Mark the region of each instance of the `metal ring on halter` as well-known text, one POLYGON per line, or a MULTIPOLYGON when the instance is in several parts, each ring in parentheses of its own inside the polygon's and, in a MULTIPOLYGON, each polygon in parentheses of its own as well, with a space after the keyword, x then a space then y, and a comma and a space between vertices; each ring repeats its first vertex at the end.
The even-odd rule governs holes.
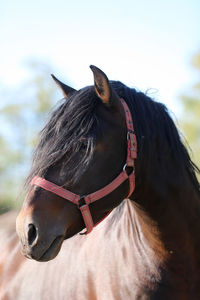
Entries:
POLYGON ((125 165, 123 167, 123 171, 125 171, 126 172, 128 176, 132 173, 134 173, 134 167, 132 166, 128 166, 126 162, 125 165))
POLYGON ((123 167, 123 171, 126 171, 127 165, 127 163, 125 163, 125 165, 123 167))

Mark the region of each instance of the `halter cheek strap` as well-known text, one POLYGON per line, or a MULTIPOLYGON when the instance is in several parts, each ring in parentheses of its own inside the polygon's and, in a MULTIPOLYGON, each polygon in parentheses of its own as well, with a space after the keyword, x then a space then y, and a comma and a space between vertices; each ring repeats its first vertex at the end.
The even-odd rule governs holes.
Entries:
POLYGON ((121 173, 110 183, 104 187, 92 193, 85 196, 81 196, 73 193, 72 192, 44 179, 44 178, 36 176, 31 180, 31 185, 41 186, 40 187, 61 197, 77 205, 80 210, 88 233, 92 231, 93 227, 100 223, 105 217, 101 221, 94 225, 89 206, 92 203, 106 196, 120 186, 124 181, 129 180, 129 192, 127 198, 131 196, 134 190, 135 186, 134 161, 137 156, 137 145, 136 136, 134 132, 132 117, 129 109, 125 101, 121 97, 121 103, 124 109, 126 121, 127 131, 127 155, 126 162, 121 173), (130 174, 127 173, 128 168, 133 168, 130 174))

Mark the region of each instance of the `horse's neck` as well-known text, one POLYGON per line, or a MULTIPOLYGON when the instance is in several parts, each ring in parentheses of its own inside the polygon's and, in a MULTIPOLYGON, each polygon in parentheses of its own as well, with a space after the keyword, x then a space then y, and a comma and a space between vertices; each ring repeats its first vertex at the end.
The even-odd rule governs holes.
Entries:
POLYGON ((199 285, 200 253, 200 199, 198 191, 194 188, 193 184, 190 182, 184 186, 184 184, 180 192, 169 188, 163 198, 157 194, 153 194, 153 190, 146 193, 145 198, 140 201, 140 205, 134 207, 134 211, 137 217, 137 226, 143 234, 146 244, 151 249, 156 253, 157 253, 161 263, 162 269, 168 273, 167 283, 170 284, 170 281, 174 283, 178 286, 184 285, 187 290, 191 287, 199 285))
MULTIPOLYGON (((165 247, 171 254, 175 252, 183 252, 184 248, 186 252, 194 250, 197 245, 198 240, 200 241, 198 232, 200 231, 200 200, 199 193, 195 189, 191 183, 190 184, 183 186, 181 190, 168 189, 167 194, 163 197, 158 194, 153 195, 153 192, 146 193, 144 204, 137 211, 143 225, 144 229, 146 224, 150 228, 157 228, 156 234, 160 235, 160 240, 164 243, 165 247)), ((200 244, 198 244, 198 254, 200 251, 200 244)))

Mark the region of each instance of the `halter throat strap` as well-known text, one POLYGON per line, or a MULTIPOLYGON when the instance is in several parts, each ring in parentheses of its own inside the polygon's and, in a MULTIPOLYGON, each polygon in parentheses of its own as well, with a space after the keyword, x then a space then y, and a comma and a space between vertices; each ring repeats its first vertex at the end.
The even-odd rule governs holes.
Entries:
POLYGON ((92 203, 106 196, 112 192, 121 185, 124 181, 129 180, 129 192, 127 198, 131 196, 134 190, 135 186, 134 159, 135 160, 137 156, 137 145, 136 136, 134 132, 133 120, 129 109, 125 101, 121 97, 120 100, 124 110, 126 120, 127 132, 127 155, 126 162, 121 173, 117 176, 114 180, 104 187, 92 193, 85 196, 81 196, 72 192, 45 179, 36 175, 31 181, 31 185, 35 185, 40 187, 61 197, 75 204, 80 210, 88 233, 90 233, 94 227, 102 221, 105 217, 99 222, 94 225, 89 206, 92 203), (129 175, 127 171, 131 167, 131 172, 129 175))

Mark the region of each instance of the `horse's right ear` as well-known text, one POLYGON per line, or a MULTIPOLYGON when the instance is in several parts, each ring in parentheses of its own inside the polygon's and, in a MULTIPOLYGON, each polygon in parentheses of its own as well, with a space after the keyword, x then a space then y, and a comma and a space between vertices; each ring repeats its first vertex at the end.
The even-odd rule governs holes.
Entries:
POLYGON ((52 74, 51 75, 53 79, 61 90, 64 96, 64 97, 68 98, 70 94, 71 94, 76 91, 76 90, 70 87, 63 83, 59 80, 52 74))
POLYGON ((95 66, 93 65, 90 66, 94 76, 94 86, 97 96, 101 99, 104 104, 108 105, 112 104, 110 102, 112 94, 111 89, 108 78, 104 72, 95 66))

